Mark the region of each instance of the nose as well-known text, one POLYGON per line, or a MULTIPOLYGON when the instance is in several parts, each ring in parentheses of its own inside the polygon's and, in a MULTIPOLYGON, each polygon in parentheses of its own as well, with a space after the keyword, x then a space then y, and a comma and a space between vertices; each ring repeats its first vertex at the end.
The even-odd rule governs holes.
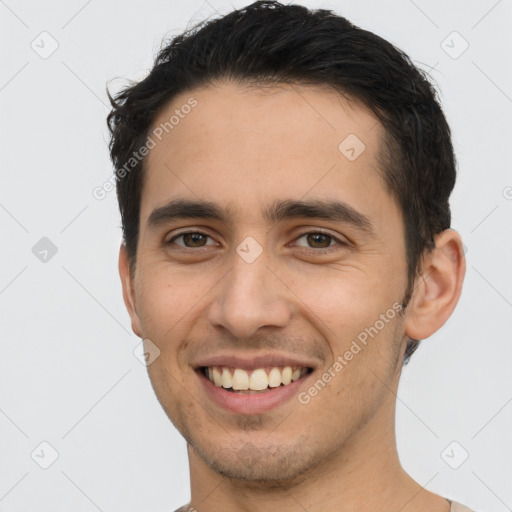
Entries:
POLYGON ((217 328, 221 327, 230 331, 232 335, 241 338, 250 337, 262 327, 284 327, 289 321, 291 315, 289 302, 286 297, 290 292, 274 271, 269 268, 267 259, 264 252, 254 261, 250 263, 246 261, 236 253, 233 254, 231 270, 225 276, 216 288, 217 294, 211 304, 208 314, 210 324, 217 328))

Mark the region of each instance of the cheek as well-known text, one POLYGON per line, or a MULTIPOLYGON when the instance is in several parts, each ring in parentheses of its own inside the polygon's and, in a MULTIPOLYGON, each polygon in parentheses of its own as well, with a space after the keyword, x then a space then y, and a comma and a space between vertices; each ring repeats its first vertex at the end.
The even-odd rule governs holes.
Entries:
POLYGON ((198 272, 185 274, 161 268, 157 265, 153 265, 151 272, 146 271, 139 282, 137 298, 137 309, 144 337, 148 338, 157 344, 161 351, 165 353, 165 360, 174 365, 174 359, 180 359, 180 354, 186 349, 187 337, 197 323, 198 316, 203 310, 208 299, 208 294, 215 285, 216 280, 205 275, 200 276, 198 272))
POLYGON ((151 266, 151 271, 141 272, 138 289, 138 310, 144 324, 148 328, 169 328, 176 324, 180 318, 184 318, 193 305, 195 282, 191 282, 188 286, 178 274, 162 268, 157 264, 151 266))
POLYGON ((156 273, 145 273, 139 284, 137 298, 137 311, 141 326, 143 337, 149 339, 157 345, 163 357, 166 361, 175 349, 173 339, 178 340, 177 335, 181 327, 179 319, 186 318, 187 300, 178 290, 172 281, 156 273))
POLYGON ((386 294, 378 287, 383 285, 369 278, 368 274, 360 269, 346 267, 337 269, 328 268, 306 275, 302 273, 294 276, 292 289, 303 305, 304 314, 315 320, 315 324, 324 325, 334 331, 343 331, 352 332, 375 322, 379 315, 392 305, 392 301, 387 307, 380 306, 386 303, 386 294))
MULTIPOLYGON (((394 339, 397 316, 396 310, 398 293, 394 293, 377 278, 372 278, 360 269, 347 268, 340 272, 328 271, 324 269, 306 277, 297 275, 294 279, 294 291, 301 300, 299 315, 308 320, 327 342, 334 361, 341 356, 347 363, 347 367, 360 369, 369 365, 376 371, 387 373, 386 367, 392 359, 396 344, 394 339)), ((344 372, 347 378, 359 378, 348 369, 344 372)))

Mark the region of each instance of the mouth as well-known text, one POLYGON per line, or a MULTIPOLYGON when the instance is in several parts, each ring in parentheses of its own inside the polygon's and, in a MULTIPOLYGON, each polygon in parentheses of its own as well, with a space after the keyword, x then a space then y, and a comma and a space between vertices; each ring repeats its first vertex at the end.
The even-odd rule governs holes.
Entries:
POLYGON ((244 415, 261 414, 266 413, 292 402, 293 398, 313 379, 321 365, 318 360, 305 358, 292 353, 258 353, 245 354, 237 353, 220 353, 192 362, 191 366, 199 378, 200 387, 206 398, 205 407, 211 407, 215 410, 219 408, 232 413, 244 415))
POLYGON ((278 366, 258 368, 251 370, 222 366, 201 366, 198 370, 211 382, 218 388, 222 388, 228 392, 248 395, 265 393, 278 388, 286 387, 293 383, 302 379, 314 370, 310 367, 288 366, 278 366))

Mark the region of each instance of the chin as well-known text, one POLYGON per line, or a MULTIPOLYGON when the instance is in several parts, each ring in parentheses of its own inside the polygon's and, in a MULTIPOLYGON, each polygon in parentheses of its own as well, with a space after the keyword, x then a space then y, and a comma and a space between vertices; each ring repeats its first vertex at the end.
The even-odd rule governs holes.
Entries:
POLYGON ((322 461, 322 457, 318 455, 318 462, 312 449, 305 449, 307 445, 304 440, 300 440, 294 445, 277 445, 257 446, 250 441, 240 444, 238 449, 232 446, 220 448, 219 445, 193 442, 192 440, 188 442, 195 452, 210 469, 227 478, 246 482, 249 486, 252 483, 258 486, 274 487, 282 489, 296 484, 306 477, 307 472, 322 461))

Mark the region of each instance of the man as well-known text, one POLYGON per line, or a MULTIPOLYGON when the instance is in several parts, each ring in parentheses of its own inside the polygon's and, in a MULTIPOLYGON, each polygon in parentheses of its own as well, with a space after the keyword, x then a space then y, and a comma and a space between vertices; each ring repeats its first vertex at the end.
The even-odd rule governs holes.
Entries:
POLYGON ((151 383, 165 412, 188 443, 192 501, 180 511, 297 511, 462 512, 470 509, 420 487, 401 467, 395 441, 395 400, 401 369, 418 345, 444 325, 458 302, 466 269, 461 236, 451 228, 449 200, 456 174, 450 131, 431 85, 403 53, 381 38, 328 11, 262 1, 203 24, 172 40, 159 54, 149 76, 111 98, 111 156, 117 171, 117 189, 124 234, 119 260, 124 297, 134 332, 144 340, 151 383))

